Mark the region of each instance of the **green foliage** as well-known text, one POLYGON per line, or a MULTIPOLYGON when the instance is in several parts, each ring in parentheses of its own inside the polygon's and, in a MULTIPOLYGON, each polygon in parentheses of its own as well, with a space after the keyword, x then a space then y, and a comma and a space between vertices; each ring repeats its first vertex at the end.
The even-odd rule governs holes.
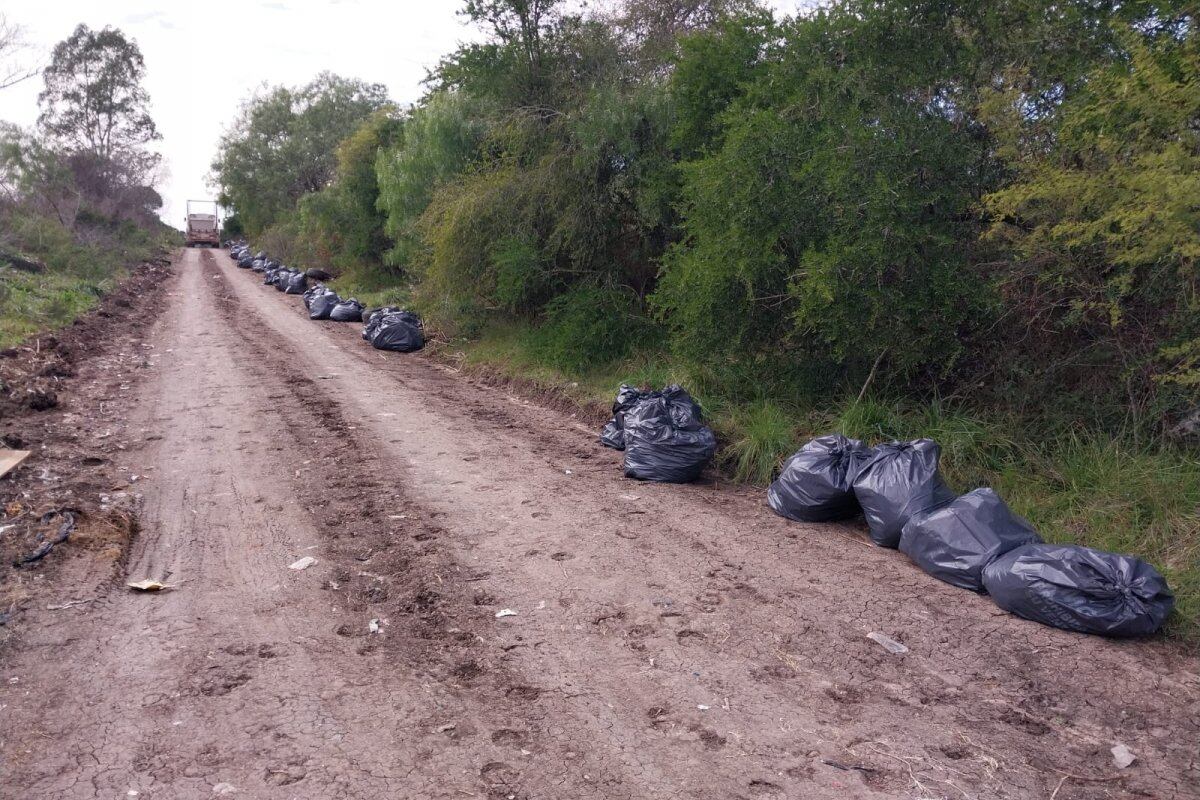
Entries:
POLYGON ((584 285, 558 296, 546 305, 544 322, 534 331, 532 341, 533 351, 543 363, 558 368, 581 372, 597 366, 604 366, 622 358, 647 336, 650 330, 648 321, 637 313, 627 294, 616 290, 584 285))
POLYGON ((323 73, 301 88, 276 87, 247 101, 232 129, 223 136, 212 169, 220 188, 223 204, 234 209, 249 234, 254 236, 292 212, 301 196, 323 189, 336 175, 338 146, 387 103, 384 86, 323 73))
MULTIPOLYGON (((777 403, 770 401, 762 401, 744 405, 735 405, 715 417, 716 429, 722 440, 718 461, 735 480, 765 487, 773 479, 782 461, 796 450, 796 419, 777 403)), ((710 406, 705 409, 712 416, 710 406)))
POLYGON ((418 223, 431 201, 434 191, 454 179, 477 156, 477 149, 488 126, 487 105, 461 93, 441 92, 430 96, 422 106, 414 110, 405 122, 400 141, 378 153, 376 165, 379 192, 377 206, 386 216, 384 231, 396 243, 387 257, 389 263, 407 269, 421 256, 425 244, 417 230, 418 223))
POLYGON ((0 211, 0 249, 15 250, 45 265, 44 271, 31 273, 0 264, 0 348, 12 346, 32 335, 66 325, 96 304, 99 298, 116 286, 129 266, 156 254, 167 241, 165 226, 153 230, 129 224, 88 226, 70 229, 57 220, 25 207, 10 206, 0 211))
MULTIPOLYGON (((1059 332, 1062 345, 1082 337, 1112 353, 1130 406, 1149 405, 1156 390, 1155 373, 1188 387, 1200 382, 1195 355, 1200 348, 1200 305, 1196 264, 1200 256, 1200 146, 1200 34, 1193 30, 1185 40, 1170 37, 1153 45, 1129 30, 1122 38, 1128 57, 1090 73, 1086 84, 1060 108, 1054 147, 1048 152, 1014 137, 1007 143, 1014 154, 1015 181, 985 198, 995 223, 991 233, 1021 258, 1002 278, 1005 292, 1020 300, 1022 313, 1059 332)), ((1079 380, 1092 384, 1094 364, 1084 362, 1079 380)))
POLYGON ((43 72, 45 86, 38 99, 41 110, 39 125, 46 134, 63 143, 71 150, 87 152, 102 160, 108 160, 123 152, 139 148, 161 136, 148 112, 149 97, 142 85, 145 74, 145 63, 139 47, 119 30, 109 27, 96 31, 81 23, 69 37, 55 45, 49 64, 43 72))

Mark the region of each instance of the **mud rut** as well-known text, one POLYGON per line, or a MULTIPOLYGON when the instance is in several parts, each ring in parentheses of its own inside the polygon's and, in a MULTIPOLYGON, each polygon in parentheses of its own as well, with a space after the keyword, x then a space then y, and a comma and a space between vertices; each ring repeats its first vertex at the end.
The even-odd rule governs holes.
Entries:
POLYGON ((0 796, 19 798, 383 798, 1034 798, 1200 797, 1200 666, 1164 643, 1118 643, 1055 631, 1002 614, 987 601, 935 582, 896 554, 869 547, 855 526, 789 524, 770 515, 757 492, 707 484, 680 487, 637 484, 620 477, 619 458, 570 418, 463 378, 420 357, 376 353, 359 340, 357 326, 308 322, 298 298, 281 296, 219 254, 188 249, 150 340, 150 376, 132 387, 125 425, 141 443, 121 456, 144 494, 140 528, 122 577, 165 577, 178 588, 154 597, 107 585, 94 601, 34 618, 21 646, 0 667, 0 796), (1138 764, 1118 774, 1107 750, 1119 740, 1136 751, 1138 764), (881 630, 911 648, 897 657, 865 637, 881 630), (286 566, 306 554, 319 563, 300 573, 286 566))

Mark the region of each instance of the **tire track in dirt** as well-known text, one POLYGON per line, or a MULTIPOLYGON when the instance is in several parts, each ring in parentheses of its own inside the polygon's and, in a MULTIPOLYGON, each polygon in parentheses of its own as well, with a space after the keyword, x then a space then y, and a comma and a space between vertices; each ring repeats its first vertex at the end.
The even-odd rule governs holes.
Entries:
POLYGON ((1065 773, 1111 777, 1108 747, 1121 740, 1143 755, 1142 769, 1102 783, 1072 782, 1059 797, 1191 796, 1200 784, 1192 742, 1200 729, 1196 659, 1162 642, 1113 642, 1049 629, 1005 615, 986 600, 937 583, 895 554, 868 546, 856 526, 804 526, 780 520, 765 510, 758 493, 728 487, 639 485, 620 478, 617 460, 565 417, 404 356, 374 352, 358 339, 357 326, 310 323, 300 305, 220 262, 244 308, 292 344, 288 357, 332 391, 356 424, 411 467, 410 495, 444 516, 461 563, 485 565, 487 599, 522 610, 522 616, 493 626, 525 673, 542 676, 539 686, 566 699, 547 732, 594 742, 593 750, 645 779, 643 797, 669 786, 682 796, 893 796, 910 791, 993 797, 1049 795, 1065 773), (912 653, 896 659, 864 636, 880 629, 908 643, 912 653), (693 764, 718 757, 699 775, 693 764))

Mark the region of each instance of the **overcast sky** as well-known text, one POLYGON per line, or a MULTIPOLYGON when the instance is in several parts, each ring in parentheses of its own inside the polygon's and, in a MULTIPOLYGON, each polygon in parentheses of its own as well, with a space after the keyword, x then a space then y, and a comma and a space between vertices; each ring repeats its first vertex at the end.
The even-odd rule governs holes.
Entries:
MULTIPOLYGON (((162 216, 169 223, 181 228, 186 200, 214 197, 207 178, 218 139, 233 118, 240 103, 260 84, 302 85, 323 70, 387 85, 392 98, 404 105, 420 98, 425 71, 460 43, 480 36, 457 15, 462 0, 332 0, 305 2, 298 0, 108 0, 4 0, 2 11, 11 23, 23 26, 32 48, 29 57, 44 62, 55 43, 69 36, 80 21, 96 29, 112 24, 137 41, 146 60, 146 86, 151 98, 151 112, 164 139, 157 145, 165 157, 166 176, 160 189, 165 205, 162 216)), ((36 97, 42 86, 40 76, 0 92, 0 119, 31 127, 37 116, 36 97)), ((769 4, 787 12, 798 6, 796 0, 775 0, 769 4)))

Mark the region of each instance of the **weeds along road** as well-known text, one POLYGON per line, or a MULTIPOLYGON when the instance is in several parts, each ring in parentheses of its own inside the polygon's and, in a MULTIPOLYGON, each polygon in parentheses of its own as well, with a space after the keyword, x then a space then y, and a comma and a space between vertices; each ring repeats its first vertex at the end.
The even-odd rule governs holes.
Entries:
POLYGON ((1200 666, 1165 642, 1115 642, 1056 631, 1004 615, 990 601, 935 582, 896 553, 870 547, 855 525, 799 525, 772 516, 758 491, 709 485, 641 485, 622 478, 619 458, 569 417, 479 385, 419 357, 372 351, 359 337, 359 326, 308 322, 299 298, 277 293, 217 252, 186 250, 151 335, 152 366, 131 391, 128 426, 142 442, 122 455, 146 496, 124 578, 164 577, 177 588, 150 596, 107 585, 95 602, 30 615, 28 632, 6 657, 0 689, 1 795, 16 798, 703 798, 1193 798, 1200 795, 1200 666), (909 653, 894 656, 865 635, 878 630, 907 644, 909 653), (1108 749, 1126 743, 1139 761, 1118 773, 1108 749), (307 554, 318 562, 303 572, 287 566, 307 554))

